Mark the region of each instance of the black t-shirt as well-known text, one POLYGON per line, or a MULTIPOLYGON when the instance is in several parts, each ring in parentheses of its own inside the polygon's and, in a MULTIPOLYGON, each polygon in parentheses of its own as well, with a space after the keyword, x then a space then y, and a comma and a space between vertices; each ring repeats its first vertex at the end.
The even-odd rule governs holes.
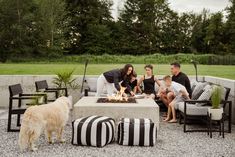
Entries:
POLYGON ((132 82, 129 82, 129 86, 131 87, 131 91, 132 90, 137 86, 137 79, 132 82))
POLYGON ((187 75, 181 72, 176 76, 174 76, 176 75, 172 76, 172 81, 174 81, 181 84, 181 85, 185 86, 186 89, 189 94, 190 99, 192 94, 192 93, 190 81, 187 75))
MULTIPOLYGON (((130 90, 126 89, 125 92, 126 93, 130 93, 131 90, 132 92, 137 85, 137 79, 132 82, 129 81, 128 84, 130 88, 130 90)), ((121 86, 126 87, 126 85, 124 81, 121 83, 121 86)))

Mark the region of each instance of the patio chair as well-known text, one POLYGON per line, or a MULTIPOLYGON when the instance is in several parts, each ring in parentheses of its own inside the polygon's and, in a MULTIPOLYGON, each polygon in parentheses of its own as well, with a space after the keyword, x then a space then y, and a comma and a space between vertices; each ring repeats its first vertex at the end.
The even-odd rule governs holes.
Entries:
POLYGON ((63 91, 65 92, 65 96, 68 96, 68 93, 67 88, 50 88, 49 89, 48 84, 46 80, 41 80, 43 81, 36 81, 35 84, 36 88, 36 92, 40 92, 51 93, 55 93, 55 97, 55 99, 50 99, 52 100, 46 100, 49 102, 55 101, 56 98, 57 99, 59 96, 59 91, 63 91))
MULTIPOLYGON (((208 130, 206 129, 192 129, 188 130, 186 129, 186 125, 192 124, 188 122, 190 121, 188 120, 193 120, 206 121, 207 119, 207 112, 209 107, 210 109, 211 105, 211 101, 209 100, 187 100, 186 102, 180 103, 178 108, 179 110, 179 123, 182 124, 181 122, 183 118, 183 128, 184 132, 205 132, 208 130), (197 106, 196 103, 202 103, 205 104, 201 106, 197 106)), ((232 102, 227 100, 230 92, 230 88, 223 87, 225 90, 225 95, 222 101, 221 102, 221 107, 225 108, 224 109, 224 120, 228 120, 228 128, 227 132, 230 133, 231 133, 231 127, 232 109, 232 102), (229 110, 226 110, 227 109, 229 110)))
POLYGON ((39 96, 45 97, 44 98, 44 103, 47 103, 47 98, 46 94, 27 94, 23 93, 23 92, 22 88, 20 84, 16 84, 14 85, 10 85, 9 88, 9 94, 10 92, 9 101, 9 105, 8 122, 7 131, 10 132, 15 132, 20 130, 18 129, 11 129, 12 115, 17 115, 17 126, 20 126, 20 119, 22 113, 23 115, 26 109, 28 104, 25 106, 22 105, 22 100, 38 100, 39 96), (18 103, 17 106, 14 106, 15 99, 18 103))

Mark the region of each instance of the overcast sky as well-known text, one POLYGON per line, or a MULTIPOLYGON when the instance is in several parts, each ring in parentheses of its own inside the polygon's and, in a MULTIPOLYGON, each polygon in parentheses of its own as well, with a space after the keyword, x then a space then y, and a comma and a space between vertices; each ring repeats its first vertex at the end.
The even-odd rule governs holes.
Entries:
MULTIPOLYGON (((198 13, 199 13, 205 8, 209 10, 213 13, 213 12, 222 11, 230 4, 229 0, 168 0, 170 7, 174 10, 181 13, 182 12, 188 12, 192 11, 198 13)), ((118 13, 118 8, 122 8, 125 0, 113 0, 114 2, 114 4, 112 8, 112 14, 115 19, 117 19, 118 13)))

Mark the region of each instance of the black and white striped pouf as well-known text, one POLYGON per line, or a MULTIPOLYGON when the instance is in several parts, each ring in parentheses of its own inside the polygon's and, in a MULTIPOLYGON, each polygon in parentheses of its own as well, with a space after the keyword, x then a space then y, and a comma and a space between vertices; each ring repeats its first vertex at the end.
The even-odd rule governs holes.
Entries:
POLYGON ((118 144, 122 145, 135 146, 154 146, 156 141, 156 129, 155 125, 152 121, 151 119, 142 119, 126 118, 122 118, 118 125, 118 144))
POLYGON ((102 147, 110 143, 114 140, 115 128, 115 121, 111 118, 103 116, 90 116, 88 117, 84 117, 73 121, 72 124, 72 144, 75 145, 85 145, 89 146, 102 147))

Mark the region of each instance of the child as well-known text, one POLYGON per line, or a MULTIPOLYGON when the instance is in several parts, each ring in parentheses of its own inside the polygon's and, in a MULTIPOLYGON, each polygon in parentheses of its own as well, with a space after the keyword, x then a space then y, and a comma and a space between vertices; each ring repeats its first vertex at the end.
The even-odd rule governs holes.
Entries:
POLYGON ((138 87, 143 81, 144 87, 143 94, 145 97, 146 98, 150 98, 154 99, 155 97, 155 83, 157 83, 160 87, 160 82, 153 74, 153 66, 151 65, 146 65, 145 68, 146 74, 142 77, 140 79, 138 83, 138 87))
POLYGON ((189 95, 185 87, 182 85, 173 81, 172 82, 171 76, 167 75, 169 76, 165 76, 163 79, 165 83, 166 87, 169 91, 173 91, 174 95, 175 98, 172 101, 169 105, 168 109, 167 118, 163 121, 169 121, 167 122, 173 123, 177 122, 176 116, 175 105, 176 103, 183 102, 190 99, 189 96, 189 95), (171 113, 173 118, 171 120, 171 113))
POLYGON ((136 72, 133 71, 133 74, 132 74, 129 82, 128 83, 130 88, 130 91, 127 91, 129 90, 125 90, 125 93, 130 94, 130 92, 131 91, 135 94, 139 92, 140 90, 139 86, 137 86, 137 76, 136 72))

